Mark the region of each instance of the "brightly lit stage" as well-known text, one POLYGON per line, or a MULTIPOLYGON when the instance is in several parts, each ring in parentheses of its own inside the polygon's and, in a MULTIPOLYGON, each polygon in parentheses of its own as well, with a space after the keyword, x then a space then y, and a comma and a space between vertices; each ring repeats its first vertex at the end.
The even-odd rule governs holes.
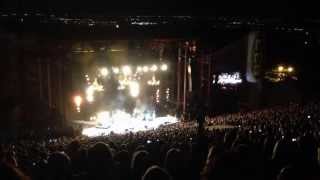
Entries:
POLYGON ((168 75, 168 65, 164 63, 159 64, 139 65, 135 66, 131 65, 115 66, 95 67, 91 72, 87 72, 84 76, 85 80, 84 86, 85 90, 77 95, 74 100, 77 112, 84 121, 76 122, 88 126, 83 129, 82 134, 90 137, 110 134, 112 132, 119 134, 130 132, 135 132, 155 129, 162 125, 172 124, 177 122, 176 118, 167 114, 174 114, 170 105, 170 86, 168 83, 170 79, 168 75))
POLYGON ((90 137, 109 135, 111 132, 119 134, 124 134, 130 132, 134 132, 145 131, 149 130, 156 129, 162 125, 167 125, 177 123, 177 118, 169 115, 161 117, 156 117, 151 114, 149 114, 134 116, 130 114, 123 111, 118 110, 111 115, 109 112, 100 112, 95 120, 90 122, 84 121, 77 121, 76 123, 85 125, 90 127, 83 128, 82 133, 84 135, 90 137))

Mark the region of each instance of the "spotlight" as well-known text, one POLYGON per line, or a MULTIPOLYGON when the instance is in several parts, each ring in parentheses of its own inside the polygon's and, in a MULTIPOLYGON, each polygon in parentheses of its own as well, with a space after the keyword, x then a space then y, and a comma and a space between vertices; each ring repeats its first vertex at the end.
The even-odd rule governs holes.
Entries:
POLYGON ((148 66, 144 66, 143 68, 143 72, 148 72, 149 70, 148 66))
POLYGON ((156 71, 157 71, 158 68, 157 65, 152 65, 151 69, 150 67, 151 71, 155 72, 156 71))
POLYGON ((81 105, 82 101, 82 97, 78 95, 74 97, 74 102, 77 107, 79 107, 81 105))
POLYGON ((120 68, 115 67, 113 68, 112 69, 114 74, 118 74, 120 70, 118 69, 120 68))
POLYGON ((86 90, 86 98, 89 103, 93 102, 94 100, 94 87, 93 86, 89 86, 86 90))
POLYGON ((191 74, 191 70, 192 72, 191 67, 189 64, 187 68, 188 74, 191 74))
POLYGON ((100 71, 101 75, 105 77, 106 76, 108 75, 108 71, 107 68, 101 68, 100 71))
POLYGON ((143 68, 140 66, 138 66, 136 71, 139 73, 143 71, 143 68))
POLYGON ((278 66, 278 71, 281 72, 285 69, 284 68, 283 66, 278 66))
POLYGON ((130 91, 130 95, 133 97, 137 97, 138 96, 140 92, 140 88, 138 82, 134 81, 131 81, 129 85, 130 91))
POLYGON ((288 67, 288 72, 293 72, 294 71, 293 67, 288 67))
POLYGON ((123 65, 122 71, 124 75, 130 75, 131 74, 131 70, 130 66, 126 66, 128 65, 124 66, 123 65))
POLYGON ((168 67, 166 64, 162 64, 160 69, 163 71, 167 71, 168 67))

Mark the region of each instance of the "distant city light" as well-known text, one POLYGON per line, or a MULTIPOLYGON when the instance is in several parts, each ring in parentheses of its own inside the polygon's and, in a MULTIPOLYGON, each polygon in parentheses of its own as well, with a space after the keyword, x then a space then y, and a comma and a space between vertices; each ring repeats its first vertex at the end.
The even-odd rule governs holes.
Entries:
POLYGON ((284 68, 283 66, 278 66, 278 71, 281 72, 285 69, 284 68))
POLYGON ((160 68, 162 71, 167 71, 168 67, 167 64, 162 64, 160 68))
POLYGON ((293 72, 294 71, 293 67, 288 67, 288 72, 293 72))
POLYGON ((111 52, 120 52, 124 50, 121 49, 110 49, 111 52))
POLYGON ((100 71, 101 75, 105 77, 106 76, 108 75, 108 71, 107 68, 101 68, 100 71))
POLYGON ((294 76, 294 72, 295 70, 293 66, 287 65, 280 65, 276 67, 276 68, 269 72, 266 72, 265 78, 273 82, 280 82, 289 78, 295 80, 297 80, 297 77, 294 76))

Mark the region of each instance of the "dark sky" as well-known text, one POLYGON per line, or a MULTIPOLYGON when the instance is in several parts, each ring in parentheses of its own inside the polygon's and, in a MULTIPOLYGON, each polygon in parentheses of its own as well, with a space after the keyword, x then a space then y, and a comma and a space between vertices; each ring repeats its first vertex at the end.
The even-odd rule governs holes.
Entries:
POLYGON ((316 6, 310 3, 306 4, 289 3, 288 1, 272 0, 267 1, 255 0, 247 1, 243 0, 236 1, 226 0, 160 0, 86 0, 1 0, 0 5, 2 9, 26 10, 31 9, 45 11, 50 11, 74 13, 86 13, 93 14, 118 15, 147 14, 176 15, 225 15, 262 16, 311 16, 317 14, 316 6))

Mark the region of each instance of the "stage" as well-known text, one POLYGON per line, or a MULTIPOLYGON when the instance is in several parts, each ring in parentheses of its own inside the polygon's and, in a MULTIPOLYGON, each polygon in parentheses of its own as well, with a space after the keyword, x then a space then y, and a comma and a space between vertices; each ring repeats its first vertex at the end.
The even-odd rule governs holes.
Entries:
POLYGON ((150 115, 146 119, 146 116, 134 116, 130 114, 123 111, 119 111, 111 115, 107 112, 100 112, 95 120, 87 121, 78 120, 73 122, 83 127, 82 131, 82 135, 90 137, 109 135, 111 132, 119 134, 123 134, 131 132, 147 131, 148 130, 156 129, 162 125, 167 125, 179 122, 176 117, 168 115, 166 116, 158 117, 150 115))

